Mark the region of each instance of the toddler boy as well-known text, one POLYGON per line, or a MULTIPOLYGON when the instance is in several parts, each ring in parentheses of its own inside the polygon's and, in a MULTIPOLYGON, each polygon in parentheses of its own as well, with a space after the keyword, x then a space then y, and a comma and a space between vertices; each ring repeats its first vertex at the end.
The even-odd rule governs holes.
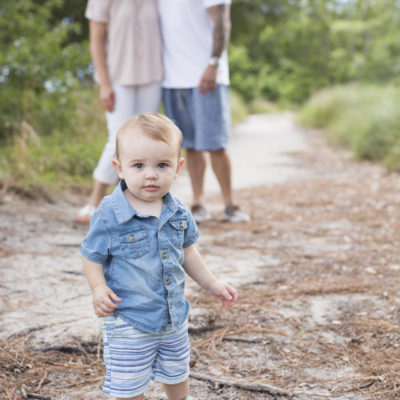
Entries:
POLYGON ((160 114, 146 113, 129 119, 120 129, 117 136, 116 153, 113 163, 121 181, 111 195, 105 197, 92 218, 89 231, 81 246, 84 271, 93 295, 93 304, 96 315, 102 318, 106 372, 103 392, 118 398, 143 399, 143 394, 151 378, 163 384, 169 400, 180 400, 189 399, 189 359, 190 351, 187 324, 189 305, 184 296, 185 274, 189 275, 203 288, 221 299, 221 305, 229 307, 236 303, 237 295, 235 289, 226 283, 217 280, 207 267, 194 245, 199 236, 196 224, 186 206, 168 192, 183 163, 180 153, 182 134, 173 122, 160 114))

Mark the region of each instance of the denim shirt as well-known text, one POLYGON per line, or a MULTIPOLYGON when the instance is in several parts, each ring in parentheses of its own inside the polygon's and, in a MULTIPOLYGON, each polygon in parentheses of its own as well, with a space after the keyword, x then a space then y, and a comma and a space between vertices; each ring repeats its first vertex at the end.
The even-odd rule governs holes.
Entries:
POLYGON ((178 329, 186 322, 189 312, 189 303, 184 296, 185 278, 183 249, 195 243, 199 236, 199 230, 188 209, 184 204, 169 193, 164 196, 160 218, 141 214, 134 210, 122 192, 127 186, 122 180, 110 196, 106 196, 91 219, 89 231, 80 248, 81 254, 90 261, 104 265, 104 273, 107 285, 122 299, 113 313, 135 327, 151 333, 159 333, 164 331, 169 324, 178 329))

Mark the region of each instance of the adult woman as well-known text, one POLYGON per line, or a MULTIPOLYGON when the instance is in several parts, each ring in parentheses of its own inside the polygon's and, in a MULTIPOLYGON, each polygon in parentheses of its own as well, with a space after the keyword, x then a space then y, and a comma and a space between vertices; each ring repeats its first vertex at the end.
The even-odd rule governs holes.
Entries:
POLYGON ((93 174, 95 182, 87 205, 80 210, 76 218, 78 222, 88 223, 91 217, 104 195, 108 185, 117 183, 118 177, 112 166, 112 159, 115 149, 115 140, 117 131, 128 118, 139 113, 158 110, 161 94, 162 65, 161 50, 161 38, 156 0, 89 0, 85 15, 90 20, 90 49, 96 73, 96 80, 100 85, 99 96, 106 113, 106 117, 109 136, 98 164, 93 174))

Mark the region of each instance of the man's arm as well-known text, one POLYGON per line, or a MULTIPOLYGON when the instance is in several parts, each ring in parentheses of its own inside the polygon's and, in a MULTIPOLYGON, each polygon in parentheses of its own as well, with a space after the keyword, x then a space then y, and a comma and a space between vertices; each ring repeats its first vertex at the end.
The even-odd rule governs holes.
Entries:
MULTIPOLYGON (((211 7, 206 10, 214 23, 213 40, 213 45, 211 57, 217 59, 219 59, 226 48, 229 42, 231 28, 230 15, 230 6, 226 4, 211 7)), ((208 65, 201 78, 199 85, 199 91, 204 94, 215 89, 218 65, 208 65)))
POLYGON ((211 7, 207 9, 208 14, 214 23, 213 44, 212 57, 216 57, 220 58, 223 52, 226 48, 229 42, 231 28, 230 15, 230 5, 216 5, 218 6, 211 7))

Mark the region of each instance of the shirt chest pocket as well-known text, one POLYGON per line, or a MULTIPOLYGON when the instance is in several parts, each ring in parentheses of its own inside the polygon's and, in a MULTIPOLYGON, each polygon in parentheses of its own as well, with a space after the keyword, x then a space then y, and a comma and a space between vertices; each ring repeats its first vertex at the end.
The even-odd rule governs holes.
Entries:
POLYGON ((121 246, 122 253, 124 257, 128 259, 141 257, 149 252, 149 245, 148 230, 146 228, 139 230, 134 230, 125 232, 119 234, 121 246))
POLYGON ((180 219, 178 220, 170 220, 169 223, 171 227, 171 236, 173 244, 177 246, 183 246, 184 240, 184 234, 187 227, 187 220, 185 219, 180 219))

